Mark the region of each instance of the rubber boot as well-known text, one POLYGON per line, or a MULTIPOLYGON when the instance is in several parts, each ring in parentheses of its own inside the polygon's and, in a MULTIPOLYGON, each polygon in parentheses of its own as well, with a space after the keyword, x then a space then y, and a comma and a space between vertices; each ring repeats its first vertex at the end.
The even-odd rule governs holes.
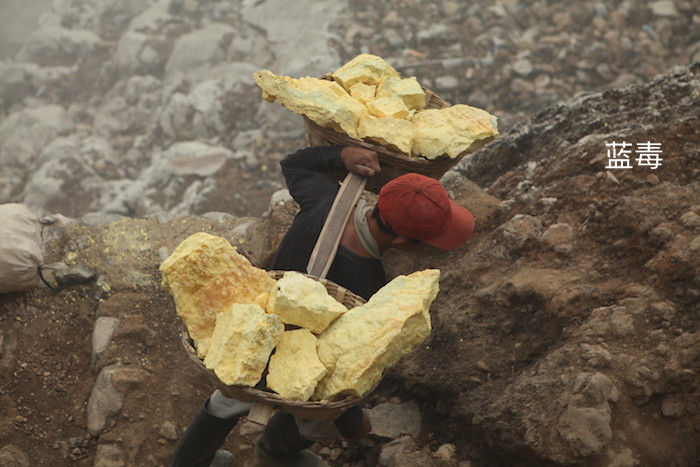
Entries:
POLYGON ((172 460, 171 467, 210 467, 215 457, 217 458, 217 466, 222 467, 227 464, 221 462, 225 457, 229 459, 229 465, 233 465, 233 456, 224 450, 217 457, 217 450, 222 446, 226 438, 237 422, 239 417, 224 419, 216 417, 208 412, 205 403, 200 409, 193 420, 184 433, 177 446, 172 460))
POLYGON ((329 467, 326 463, 309 449, 314 442, 303 437, 298 430, 292 414, 279 412, 271 417, 262 435, 256 443, 256 453, 265 466, 272 467, 329 467))

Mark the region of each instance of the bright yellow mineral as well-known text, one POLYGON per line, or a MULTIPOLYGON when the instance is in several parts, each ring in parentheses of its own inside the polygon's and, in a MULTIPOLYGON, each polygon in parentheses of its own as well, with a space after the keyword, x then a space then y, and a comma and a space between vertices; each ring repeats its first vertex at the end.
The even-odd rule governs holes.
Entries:
POLYGON ((386 79, 377 87, 376 94, 376 98, 389 97, 400 98, 409 110, 420 110, 424 108, 426 104, 426 96, 424 91, 415 77, 398 79, 386 79))
POLYGON ((347 311, 346 307, 329 295, 325 286, 317 281, 296 271, 287 271, 277 282, 270 295, 267 305, 267 312, 276 314, 283 323, 303 327, 317 334, 323 332, 330 323, 347 311))
POLYGON ((196 343, 199 356, 206 354, 206 344, 214 329, 217 314, 228 309, 233 303, 252 303, 259 295, 269 292, 276 283, 265 270, 255 267, 224 238, 201 232, 192 235, 183 241, 161 265, 162 285, 173 297, 177 313, 183 320, 190 336, 196 343))
POLYGON ((387 148, 407 155, 411 154, 415 129, 412 123, 407 120, 392 118, 377 118, 373 116, 361 118, 358 130, 359 137, 376 143, 387 148))
POLYGON ((466 151, 472 151, 499 135, 497 128, 496 118, 484 110, 461 104, 439 109, 425 109, 414 114, 412 121, 416 130, 413 147, 413 154, 432 159, 445 155, 454 158, 466 151))
POLYGON ((386 79, 391 78, 397 79, 400 78, 400 74, 382 58, 378 56, 370 54, 360 54, 342 66, 332 73, 332 78, 339 83, 347 90, 357 82, 361 82, 370 85, 378 85, 386 79))
POLYGON ((330 372, 320 381, 312 398, 316 400, 334 400, 347 395, 362 396, 379 382, 385 369, 397 362, 399 358, 425 339, 431 331, 429 309, 439 290, 439 270, 428 269, 405 276, 398 276, 372 296, 366 304, 352 309, 337 320, 319 337, 318 350, 319 358, 330 372))
POLYGON ((208 352, 204 360, 204 365, 213 371, 222 382, 229 385, 255 386, 261 379, 268 362, 270 355, 284 332, 284 327, 277 316, 268 314, 256 304, 234 304, 228 310, 218 314, 216 318, 216 324, 210 340, 208 352))
POLYGON ((347 91, 334 81, 308 77, 294 79, 284 76, 279 76, 267 70, 262 70, 254 73, 255 82, 263 89, 263 97, 270 102, 278 101, 285 107, 295 113, 305 116, 321 126, 328 127, 347 134, 352 137, 357 137, 357 128, 360 118, 368 114, 366 107, 358 101, 349 95, 347 91))
POLYGON ((381 97, 367 103, 366 105, 371 115, 380 118, 388 118, 404 119, 408 117, 410 113, 404 102, 400 98, 390 97, 381 97))
POLYGON ((358 82, 351 86, 349 90, 348 90, 351 96, 360 102, 366 105, 369 101, 370 102, 374 100, 377 86, 373 85, 369 85, 361 82, 358 82))
POLYGON ((307 401, 312 395, 319 380, 326 374, 327 370, 317 357, 317 337, 306 329, 296 329, 284 332, 278 343, 274 353, 270 358, 268 374, 266 379, 268 387, 279 394, 284 398, 290 400, 307 401))

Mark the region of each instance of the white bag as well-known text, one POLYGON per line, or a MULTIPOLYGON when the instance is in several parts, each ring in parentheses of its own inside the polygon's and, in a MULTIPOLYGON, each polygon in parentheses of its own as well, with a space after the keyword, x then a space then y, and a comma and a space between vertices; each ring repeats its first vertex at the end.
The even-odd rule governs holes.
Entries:
POLYGON ((41 234, 41 227, 37 217, 28 207, 18 204, 0 204, 0 293, 16 292, 26 290, 36 286, 40 279, 39 268, 43 261, 41 234))

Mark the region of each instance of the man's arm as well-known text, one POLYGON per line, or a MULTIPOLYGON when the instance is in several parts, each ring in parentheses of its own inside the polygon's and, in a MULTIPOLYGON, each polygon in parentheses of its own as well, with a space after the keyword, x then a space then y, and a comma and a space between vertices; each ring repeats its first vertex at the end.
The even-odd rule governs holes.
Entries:
POLYGON ((376 152, 362 148, 353 147, 327 146, 325 147, 312 147, 300 150, 284 158, 280 163, 290 194, 298 203, 302 204, 317 199, 330 191, 337 191, 339 183, 325 172, 333 170, 347 170, 365 176, 372 176, 381 171, 376 152))

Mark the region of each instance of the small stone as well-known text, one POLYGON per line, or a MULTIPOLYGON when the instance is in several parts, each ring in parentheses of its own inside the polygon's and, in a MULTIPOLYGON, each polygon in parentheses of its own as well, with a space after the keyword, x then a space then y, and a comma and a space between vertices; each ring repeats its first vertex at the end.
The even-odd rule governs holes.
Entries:
POLYGON ((534 68, 531 62, 527 59, 519 59, 514 62, 512 66, 514 72, 522 76, 528 76, 533 72, 534 68))
POLYGON ((176 428, 174 423, 169 421, 165 421, 161 426, 159 432, 159 436, 172 441, 176 440, 178 437, 176 428))
POLYGON ((661 405, 661 410, 664 417, 671 418, 678 418, 682 417, 685 413, 685 405, 682 398, 677 395, 671 395, 664 398, 661 405))
POLYGON ((551 248, 558 253, 570 253, 573 249, 574 236, 572 227, 564 223, 552 224, 542 235, 542 241, 551 248))
POLYGON ((689 211, 681 216, 680 220, 683 226, 687 228, 695 229, 700 228, 700 216, 693 211, 689 211))
POLYGON ((660 181, 658 176, 655 174, 649 174, 646 178, 646 182, 653 186, 657 185, 660 181))
POLYGON ((107 349, 111 343, 112 337, 119 324, 120 320, 112 317, 98 317, 93 328, 92 342, 93 352, 93 360, 99 358, 107 349))
POLYGON ((445 444, 440 446, 435 453, 435 456, 441 460, 447 462, 453 461, 456 451, 456 447, 452 444, 445 444))
POLYGON ((96 273, 89 269, 85 263, 81 262, 65 270, 56 271, 56 279, 60 286, 65 287, 79 284, 83 284, 88 282, 95 278, 96 273))
POLYGON ((410 402, 399 404, 383 403, 367 411, 373 428, 372 433, 377 436, 393 439, 397 438, 403 433, 409 433, 415 436, 419 433, 422 421, 422 415, 418 406, 415 402, 410 402))
POLYGON ((677 10, 673 1, 669 0, 665 0, 661 1, 653 2, 650 6, 652 13, 657 16, 666 17, 675 17, 679 16, 679 12, 677 10))
POLYGON ((448 75, 443 76, 435 78, 435 85, 437 89, 444 91, 453 90, 459 88, 459 79, 454 76, 448 75))

